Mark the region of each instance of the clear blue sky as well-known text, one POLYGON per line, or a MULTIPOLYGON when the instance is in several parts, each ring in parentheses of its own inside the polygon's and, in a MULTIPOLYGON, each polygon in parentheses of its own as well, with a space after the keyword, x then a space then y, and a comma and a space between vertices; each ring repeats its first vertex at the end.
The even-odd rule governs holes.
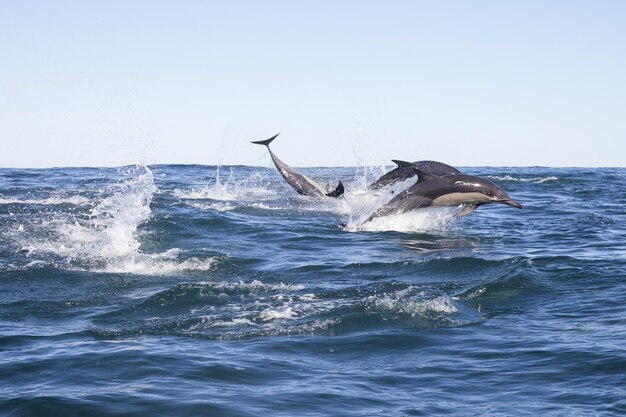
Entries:
POLYGON ((626 1, 178 1, 56 1, 0 0, 0 167, 111 166, 135 163, 181 163, 270 165, 265 150, 249 143, 282 132, 273 147, 275 153, 292 166, 386 165, 390 159, 434 159, 456 165, 626 166, 626 1))

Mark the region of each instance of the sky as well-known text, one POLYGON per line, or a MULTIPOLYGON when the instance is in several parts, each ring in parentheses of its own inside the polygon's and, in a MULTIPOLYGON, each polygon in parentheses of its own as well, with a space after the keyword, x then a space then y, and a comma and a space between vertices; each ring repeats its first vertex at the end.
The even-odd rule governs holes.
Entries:
POLYGON ((270 166, 267 150, 249 143, 281 133, 271 148, 285 162, 295 167, 389 165, 391 159, 436 160, 459 166, 626 166, 626 1, 578 1, 436 0, 428 1, 63 1, 0 0, 0 167, 112 166, 166 163, 270 166))

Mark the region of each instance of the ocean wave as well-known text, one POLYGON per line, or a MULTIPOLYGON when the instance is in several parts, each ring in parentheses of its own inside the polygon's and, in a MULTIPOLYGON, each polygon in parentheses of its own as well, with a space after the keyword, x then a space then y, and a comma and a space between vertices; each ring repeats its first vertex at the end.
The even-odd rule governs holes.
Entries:
POLYGON ((111 331, 151 333, 192 336, 222 339, 233 339, 327 332, 349 332, 357 322, 360 327, 383 327, 399 325, 411 327, 431 327, 454 326, 481 319, 476 312, 467 313, 468 307, 460 305, 449 296, 436 290, 420 288, 409 284, 396 283, 390 286, 384 284, 358 288, 352 287, 339 291, 328 292, 321 289, 310 289, 298 284, 269 284, 255 280, 250 282, 202 282, 178 284, 171 288, 152 295, 138 305, 115 312, 108 312, 99 319, 100 331, 111 331))

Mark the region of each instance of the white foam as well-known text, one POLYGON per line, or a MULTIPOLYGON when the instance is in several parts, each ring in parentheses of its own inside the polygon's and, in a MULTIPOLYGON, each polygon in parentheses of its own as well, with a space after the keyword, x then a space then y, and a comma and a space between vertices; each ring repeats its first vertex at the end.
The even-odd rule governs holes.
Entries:
POLYGON ((203 210, 214 211, 218 211, 222 212, 234 210, 236 206, 231 204, 222 202, 210 203, 206 203, 194 201, 188 201, 184 203, 191 207, 197 208, 203 210))
POLYGON ((458 210, 457 208, 433 208, 429 207, 413 211, 375 218, 369 222, 363 223, 363 218, 352 219, 345 228, 349 231, 387 231, 412 232, 446 231, 453 227, 453 223, 457 218, 455 215, 458 210))
POLYGON ((295 312, 292 307, 286 307, 282 309, 273 309, 269 308, 264 310, 260 313, 260 318, 264 321, 277 320, 292 319, 298 317, 298 313, 295 312))
POLYGON ((194 257, 183 260, 172 258, 163 257, 162 254, 146 254, 138 253, 134 255, 125 257, 108 259, 106 266, 100 270, 96 269, 96 272, 119 273, 127 273, 139 275, 167 275, 193 271, 207 271, 213 268, 215 259, 211 257, 204 259, 194 257))
POLYGON ((66 197, 51 197, 39 199, 26 199, 8 198, 4 198, 0 197, 0 204, 6 205, 13 204, 43 205, 62 205, 66 204, 71 205, 82 206, 91 204, 91 202, 88 198, 81 196, 68 196, 66 197))
POLYGON ((425 294, 408 295, 412 289, 409 289, 390 294, 386 294, 382 296, 371 296, 370 301, 378 308, 385 310, 390 310, 412 315, 413 316, 424 315, 430 312, 449 314, 457 313, 458 309, 454 306, 453 302, 449 296, 445 295, 430 299, 424 299, 425 294))

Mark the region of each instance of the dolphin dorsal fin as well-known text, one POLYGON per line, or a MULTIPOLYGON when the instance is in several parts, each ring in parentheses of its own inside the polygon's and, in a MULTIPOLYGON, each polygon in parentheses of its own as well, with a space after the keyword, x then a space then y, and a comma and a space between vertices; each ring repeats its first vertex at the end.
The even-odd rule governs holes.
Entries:
POLYGON ((419 183, 432 180, 438 178, 438 176, 428 173, 416 167, 413 167, 414 171, 418 176, 418 183, 419 183))
POLYGON ((392 162, 393 162, 400 168, 412 166, 413 164, 410 162, 399 160, 392 160, 392 162))
POLYGON ((268 139, 259 141, 252 141, 251 143, 255 144, 264 145, 269 147, 269 144, 281 133, 279 133, 268 139))

